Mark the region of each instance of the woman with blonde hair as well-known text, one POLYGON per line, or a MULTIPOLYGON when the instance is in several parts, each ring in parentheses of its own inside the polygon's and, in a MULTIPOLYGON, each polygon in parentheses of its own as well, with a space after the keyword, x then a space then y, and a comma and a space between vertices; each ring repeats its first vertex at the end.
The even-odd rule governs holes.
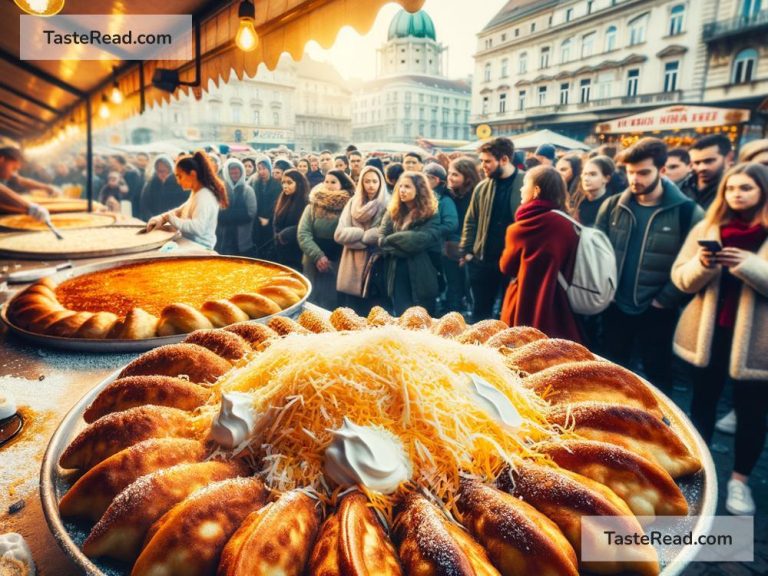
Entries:
POLYGON ((738 160, 740 163, 747 162, 754 162, 768 166, 768 139, 760 139, 749 142, 742 147, 739 153, 738 160))
POLYGON ((354 195, 342 212, 334 236, 335 241, 343 246, 337 278, 337 289, 343 304, 353 309, 360 315, 367 315, 372 303, 363 297, 363 276, 369 259, 372 255, 372 248, 378 246, 379 234, 378 229, 386 209, 386 187, 383 174, 374 166, 365 166, 361 171, 354 195))
POLYGON ((379 245, 387 259, 387 294, 391 298, 395 314, 400 315, 411 306, 423 306, 430 314, 434 314, 436 299, 439 293, 438 271, 433 262, 433 258, 439 258, 439 253, 430 256, 429 252, 438 250, 441 238, 438 202, 424 175, 420 172, 406 171, 397 180, 391 201, 381 223, 379 245))
POLYGON ((728 378, 732 381, 736 423, 734 447, 734 468, 728 484, 725 508, 734 515, 754 515, 755 505, 747 481, 764 448, 768 405, 768 296, 768 168, 756 162, 734 166, 723 177, 714 200, 702 221, 692 228, 672 268, 672 281, 680 290, 695 296, 681 314, 674 337, 674 352, 692 365, 694 387, 690 416, 706 442, 712 438, 718 401, 728 378))
POLYGON ((229 203, 225 185, 216 173, 216 169, 207 154, 199 149, 192 155, 183 155, 177 159, 175 167, 175 177, 182 189, 191 191, 190 198, 180 206, 160 215, 151 218, 147 224, 147 231, 166 226, 180 231, 183 237, 199 244, 209 250, 213 250, 216 243, 216 232, 219 210, 228 208, 229 203))

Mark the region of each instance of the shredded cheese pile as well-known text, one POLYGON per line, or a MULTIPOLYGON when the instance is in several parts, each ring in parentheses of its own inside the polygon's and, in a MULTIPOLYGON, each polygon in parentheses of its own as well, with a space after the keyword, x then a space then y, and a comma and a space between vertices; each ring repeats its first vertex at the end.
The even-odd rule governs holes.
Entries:
MULTIPOLYGON (((323 476, 323 454, 332 440, 331 430, 339 428, 345 415, 357 425, 382 427, 399 438, 413 466, 414 474, 410 486, 402 486, 399 492, 426 488, 452 509, 462 475, 494 480, 504 466, 522 455, 532 455, 529 444, 549 438, 552 433, 544 419, 545 403, 521 385, 518 377, 507 369, 499 352, 480 346, 460 344, 429 333, 386 327, 355 332, 288 336, 253 357, 250 362, 229 372, 218 382, 221 392, 239 391, 251 394, 258 418, 257 430, 248 447, 260 462, 258 473, 272 489, 310 488, 322 495, 332 496, 334 489, 323 476), (518 431, 505 428, 474 402, 466 373, 475 373, 505 393, 526 422, 518 431)), ((390 512, 394 499, 366 491, 376 508, 390 512)))

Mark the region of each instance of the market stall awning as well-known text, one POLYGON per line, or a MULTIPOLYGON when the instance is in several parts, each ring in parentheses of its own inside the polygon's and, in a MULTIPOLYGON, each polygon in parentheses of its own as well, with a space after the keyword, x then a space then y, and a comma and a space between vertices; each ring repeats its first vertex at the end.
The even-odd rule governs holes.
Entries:
MULTIPOLYGON (((515 149, 528 150, 533 150, 542 144, 549 144, 553 145, 557 148, 565 150, 589 150, 590 146, 580 141, 570 138, 559 133, 546 129, 509 136, 508 136, 514 143, 515 149)), ((479 146, 488 140, 479 140, 457 149, 461 151, 472 152, 476 151, 479 146)))
MULTIPOLYGON (((90 100, 92 113, 96 110, 103 92, 113 82, 113 66, 117 66, 120 87, 126 99, 120 106, 114 106, 109 119, 93 118, 96 126, 110 124, 140 112, 142 104, 149 106, 169 100, 173 95, 153 87, 150 80, 156 68, 179 69, 181 81, 194 81, 196 75, 195 62, 189 62, 180 67, 178 61, 124 61, 118 60, 88 61, 72 60, 20 61, 20 9, 11 1, 0 1, 0 134, 21 140, 43 139, 72 119, 79 124, 85 124, 85 99, 90 100)), ((234 71, 237 76, 254 75, 262 62, 273 69, 281 53, 288 52, 295 59, 300 59, 307 41, 314 40, 326 48, 332 44, 341 28, 348 25, 360 32, 369 31, 379 11, 390 0, 257 0, 255 25, 261 41, 254 51, 245 54, 233 43, 239 22, 238 13, 239 1, 225 2, 218 0, 143 0, 94 2, 90 0, 67 0, 61 15, 88 14, 192 14, 200 33, 200 87, 204 90, 211 80, 217 85, 234 71)), ((410 12, 420 9, 425 0, 394 0, 410 12)))
POLYGON ((750 120, 750 111, 745 109, 736 109, 695 106, 676 105, 660 108, 637 114, 619 118, 612 121, 599 124, 595 130, 599 133, 608 134, 641 133, 704 128, 745 123, 750 120))

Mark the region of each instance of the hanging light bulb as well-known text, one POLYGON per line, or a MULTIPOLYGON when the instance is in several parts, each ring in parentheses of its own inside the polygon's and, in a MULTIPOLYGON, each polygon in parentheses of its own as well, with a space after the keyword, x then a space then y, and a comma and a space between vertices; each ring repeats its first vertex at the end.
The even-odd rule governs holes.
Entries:
POLYGON ((15 4, 25 12, 35 16, 51 16, 60 12, 64 5, 64 0, 14 0, 15 4))
POLYGON ((101 98, 101 103, 99 107, 99 112, 98 110, 99 116, 103 119, 108 119, 110 116, 110 111, 107 98, 104 93, 101 98))
POLYGON ((113 67, 113 76, 114 80, 113 83, 113 87, 110 94, 110 99, 114 104, 118 105, 123 102, 123 94, 118 84, 116 67, 113 67))
POLYGON ((258 46, 259 38, 255 28, 255 5, 249 0, 243 0, 240 4, 238 13, 240 21, 238 30, 236 34, 235 41, 236 45, 242 50, 246 52, 253 51, 258 46))

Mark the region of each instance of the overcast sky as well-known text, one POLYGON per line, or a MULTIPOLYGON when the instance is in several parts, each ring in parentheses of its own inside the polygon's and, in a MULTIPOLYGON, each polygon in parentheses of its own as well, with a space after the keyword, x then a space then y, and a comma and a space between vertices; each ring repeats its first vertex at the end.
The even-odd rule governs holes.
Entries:
MULTIPOLYGON (((423 9, 431 16, 436 28, 437 40, 448 47, 447 72, 450 77, 464 77, 474 71, 474 62, 472 56, 476 49, 476 35, 506 3, 507 0, 426 0, 423 9)), ((394 16, 401 8, 398 4, 390 3, 382 8, 371 31, 365 36, 361 36, 350 27, 346 27, 341 30, 333 47, 324 51, 316 42, 310 42, 307 46, 306 52, 313 58, 332 62, 344 77, 349 78, 357 77, 366 80, 375 77, 376 51, 386 40, 389 25, 394 16)))

